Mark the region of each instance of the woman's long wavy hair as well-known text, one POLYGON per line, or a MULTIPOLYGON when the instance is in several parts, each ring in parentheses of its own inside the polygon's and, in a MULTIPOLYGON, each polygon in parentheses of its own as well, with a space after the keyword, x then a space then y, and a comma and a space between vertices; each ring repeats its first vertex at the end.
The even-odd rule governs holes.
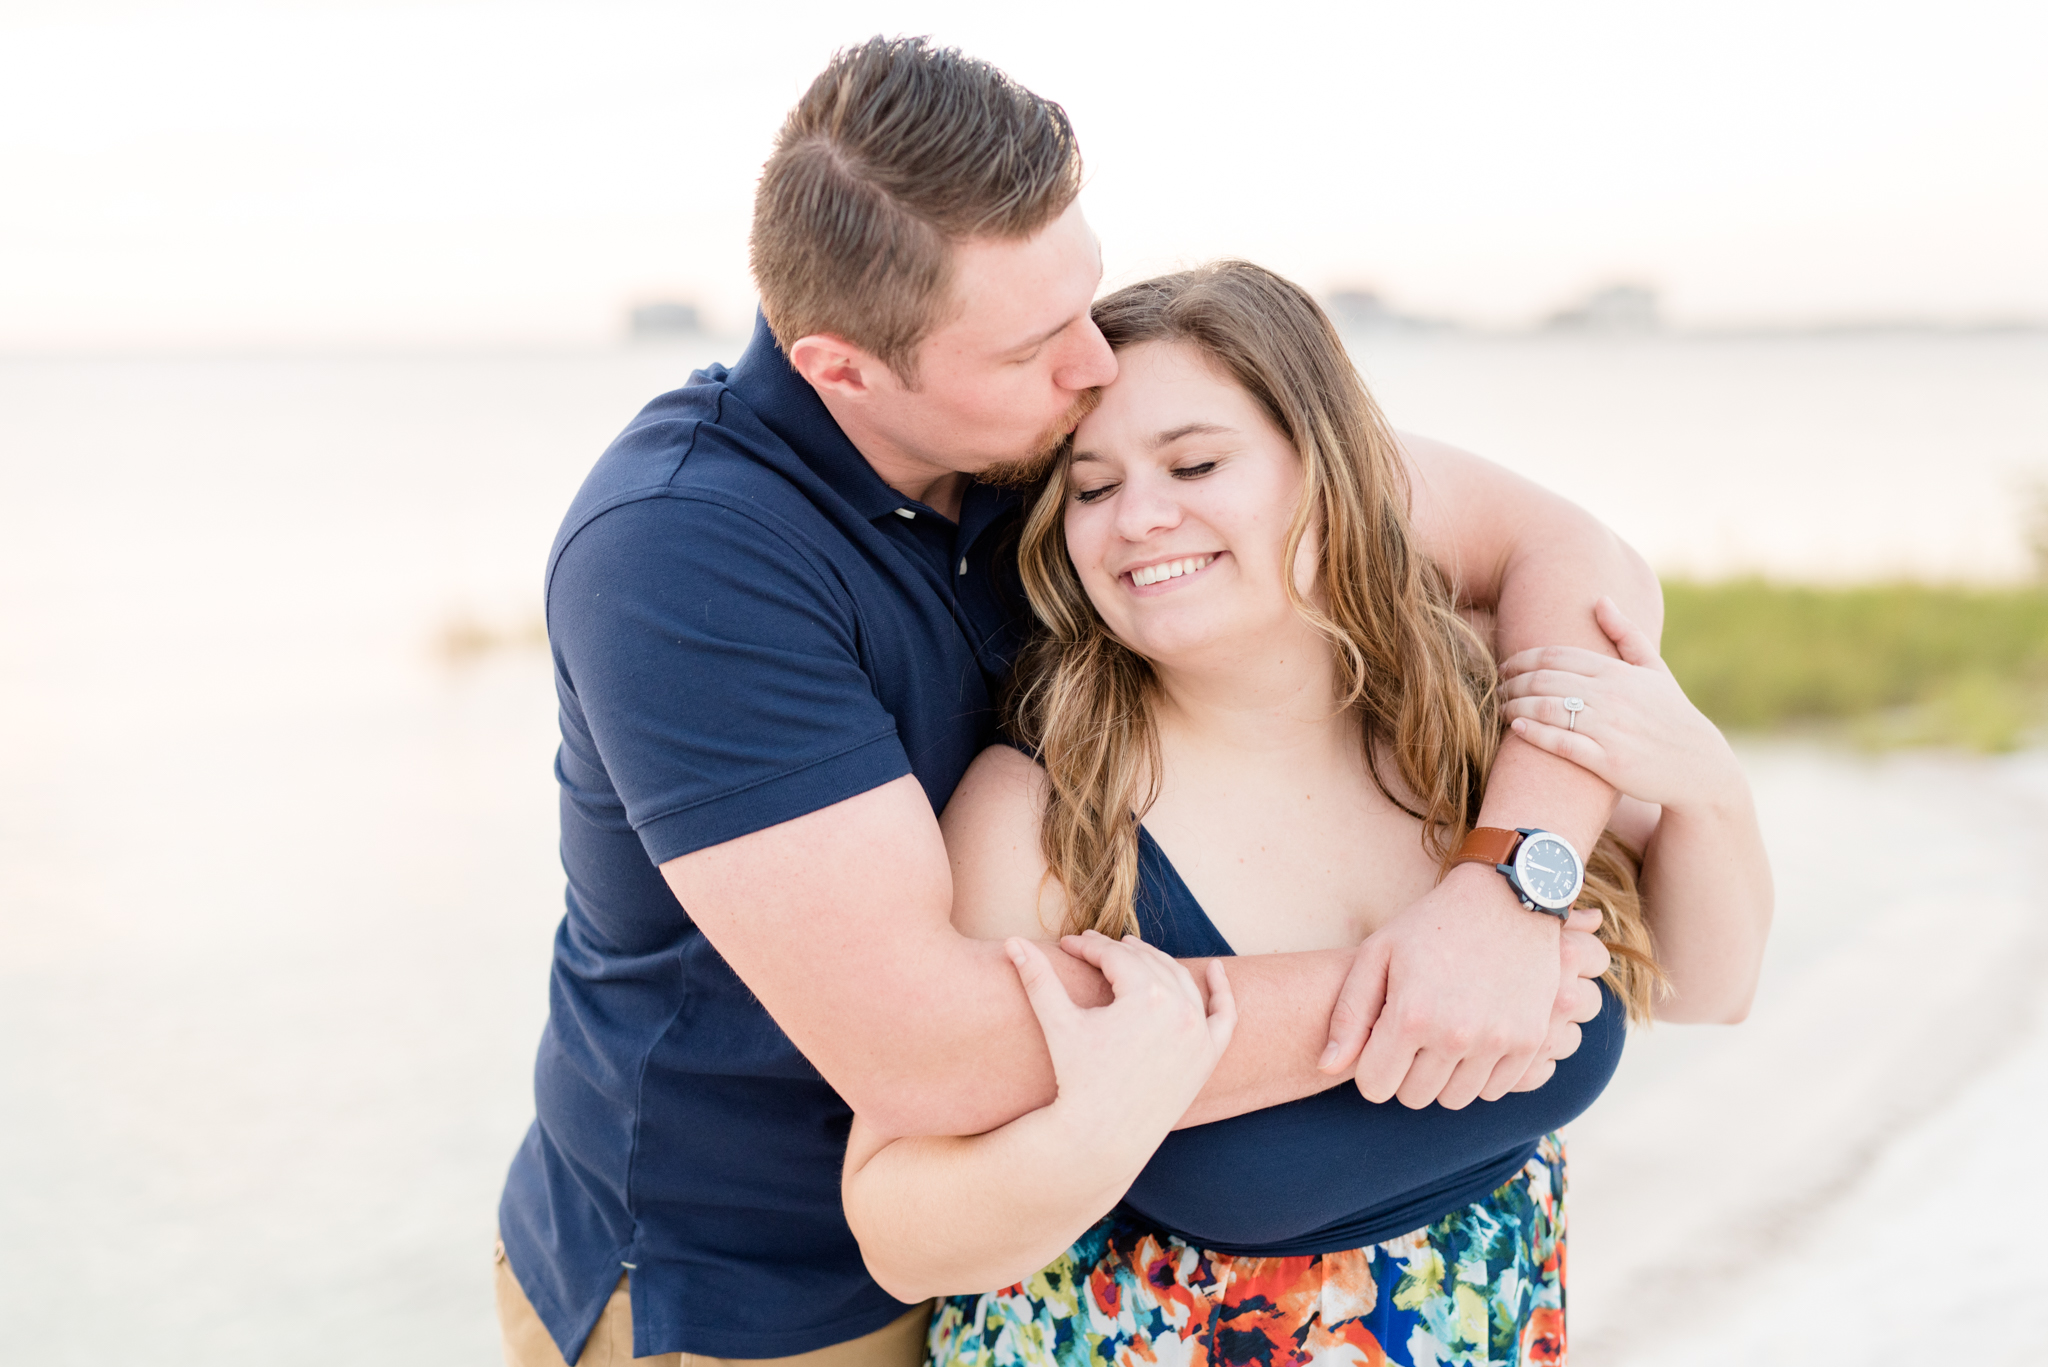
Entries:
MULTIPOLYGON (((1398 446, 1322 309, 1299 287, 1247 261, 1223 261, 1127 287, 1096 303, 1093 317, 1113 349, 1164 341, 1193 347, 1244 389, 1300 453, 1304 484, 1281 563, 1292 566, 1306 537, 1315 536, 1319 604, 1300 593, 1292 574, 1282 576, 1294 609, 1328 641, 1336 663, 1341 705, 1357 713, 1369 770, 1382 795, 1423 823, 1425 846, 1444 866, 1475 822, 1502 733, 1493 659, 1486 645, 1458 612, 1444 574, 1410 542, 1408 481, 1398 446)), ((1151 666, 1112 634, 1089 600, 1068 554, 1064 533, 1069 444, 1031 503, 1020 542, 1021 577, 1038 621, 1013 673, 1004 711, 1013 734, 1039 754, 1049 781, 1040 837, 1049 868, 1066 893, 1068 933, 1093 928, 1116 937, 1137 929, 1138 823, 1157 796, 1160 767, 1151 666)), ((1614 957, 1606 978, 1636 1021, 1646 1020, 1661 982, 1637 887, 1638 857, 1605 834, 1589 858, 1583 904, 1603 911, 1600 934, 1614 957)))

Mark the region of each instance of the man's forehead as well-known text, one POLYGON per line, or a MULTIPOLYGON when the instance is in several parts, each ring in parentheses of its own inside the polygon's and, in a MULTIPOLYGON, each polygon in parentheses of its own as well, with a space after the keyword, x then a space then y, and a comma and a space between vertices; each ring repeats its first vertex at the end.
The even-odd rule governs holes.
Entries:
POLYGON ((1001 351, 1034 345, 1057 333, 1089 307, 1101 277, 1100 244, 1075 206, 1032 238, 1004 240, 976 239, 956 245, 954 289, 958 303, 954 318, 941 330, 957 342, 981 350, 1001 351))

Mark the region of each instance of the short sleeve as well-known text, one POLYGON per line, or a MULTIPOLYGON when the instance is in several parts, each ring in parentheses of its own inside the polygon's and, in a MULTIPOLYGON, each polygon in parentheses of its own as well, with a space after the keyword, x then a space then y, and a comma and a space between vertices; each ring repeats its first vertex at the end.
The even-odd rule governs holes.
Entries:
POLYGON ((807 814, 912 772, 893 722, 861 662, 857 608, 826 562, 771 520, 704 497, 662 494, 626 503, 596 517, 564 544, 548 580, 548 624, 563 706, 560 770, 566 798, 623 813, 655 864, 807 814))

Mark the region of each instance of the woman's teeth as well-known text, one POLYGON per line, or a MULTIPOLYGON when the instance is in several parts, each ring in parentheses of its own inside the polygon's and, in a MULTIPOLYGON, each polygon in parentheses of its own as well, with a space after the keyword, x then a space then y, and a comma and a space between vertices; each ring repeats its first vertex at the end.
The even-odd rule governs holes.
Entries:
POLYGON ((1196 572, 1208 566, 1216 556, 1212 554, 1181 559, 1136 569, 1130 573, 1135 586, 1142 587, 1196 572))

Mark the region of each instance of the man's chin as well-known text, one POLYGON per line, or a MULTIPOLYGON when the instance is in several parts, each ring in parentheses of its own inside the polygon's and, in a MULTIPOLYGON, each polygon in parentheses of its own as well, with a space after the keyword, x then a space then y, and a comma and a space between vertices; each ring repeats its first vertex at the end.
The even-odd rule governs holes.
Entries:
POLYGON ((1027 491, 1038 486, 1056 465, 1065 445, 1066 437, 1063 433, 1058 443, 1050 450, 1019 459, 998 462, 977 472, 975 478, 981 482, 1008 489, 1027 491))
POLYGON ((1040 484, 1055 467, 1068 448, 1074 428, 1100 403, 1100 389, 1091 389, 1081 394, 1060 421, 1041 434, 1031 453, 1025 456, 996 463, 977 472, 976 478, 982 482, 1006 488, 1028 490, 1040 484))

